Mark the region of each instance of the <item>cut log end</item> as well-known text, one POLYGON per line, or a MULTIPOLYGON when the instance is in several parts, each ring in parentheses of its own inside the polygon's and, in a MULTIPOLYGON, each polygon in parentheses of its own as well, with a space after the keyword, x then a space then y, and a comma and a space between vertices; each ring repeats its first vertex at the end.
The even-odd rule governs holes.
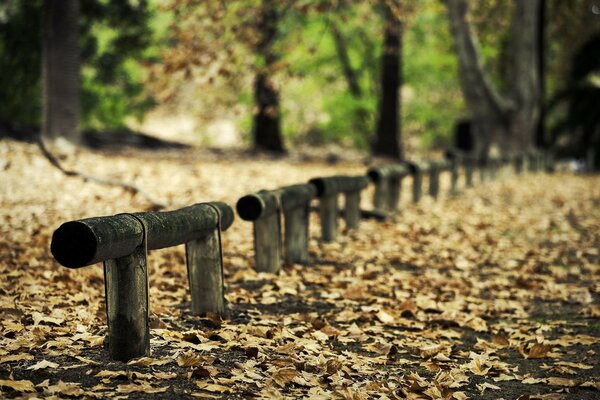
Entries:
POLYGON ((97 239, 92 229, 87 225, 78 221, 72 221, 63 224, 54 232, 51 244, 51 252, 56 260, 62 265, 69 268, 78 268, 90 264, 93 260, 97 250, 97 239))
POLYGON ((309 181, 309 183, 313 185, 316 189, 317 193, 317 197, 322 197, 326 189, 326 185, 324 179, 320 178, 314 178, 309 181))
POLYGON ((260 198, 254 195, 246 195, 238 200, 236 207, 237 211, 241 218, 247 221, 254 221, 260 217, 263 211, 264 205, 260 198))
POLYGON ((370 178, 372 182, 377 183, 381 180, 382 176, 381 172, 377 169, 373 168, 374 169, 370 169, 367 174, 369 178, 370 178))

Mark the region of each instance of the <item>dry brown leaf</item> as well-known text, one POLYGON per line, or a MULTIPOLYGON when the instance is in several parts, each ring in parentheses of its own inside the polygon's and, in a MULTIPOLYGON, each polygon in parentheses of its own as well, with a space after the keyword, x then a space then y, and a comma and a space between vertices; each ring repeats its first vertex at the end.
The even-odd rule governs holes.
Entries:
POLYGON ((59 364, 51 362, 46 360, 43 360, 27 368, 29 370, 38 370, 48 368, 58 368, 59 364))
POLYGON ((0 357, 0 363, 10 362, 17 361, 22 361, 31 360, 34 358, 33 355, 26 353, 17 353, 19 354, 14 354, 0 357))
POLYGON ((226 386, 221 385, 217 384, 200 381, 196 381, 196 386, 201 389, 209 392, 220 393, 231 393, 232 389, 226 386))
POLYGON ((22 392, 36 392, 35 388, 32 382, 28 380, 0 380, 0 387, 6 387, 10 388, 15 391, 22 392))
POLYGON ((548 354, 552 348, 550 345, 535 343, 529 350, 527 354, 527 358, 530 359, 539 359, 544 358, 548 356, 548 354))
POLYGON ((290 382, 295 378, 301 374, 297 369, 293 368, 280 368, 275 371, 272 375, 273 380, 280 386, 283 387, 290 382))

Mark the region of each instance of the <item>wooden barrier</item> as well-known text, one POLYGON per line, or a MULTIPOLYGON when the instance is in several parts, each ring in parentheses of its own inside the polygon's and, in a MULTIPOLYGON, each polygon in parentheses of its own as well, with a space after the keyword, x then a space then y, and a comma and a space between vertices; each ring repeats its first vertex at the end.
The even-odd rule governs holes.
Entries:
POLYGON ((212 312, 223 314, 225 309, 220 232, 226 230, 233 223, 233 211, 226 203, 212 202, 198 204, 174 211, 123 214, 72 221, 62 224, 52 235, 51 252, 57 261, 67 268, 79 268, 99 262, 104 262, 105 285, 108 331, 108 347, 111 358, 124 361, 150 353, 148 316, 149 312, 147 258, 147 250, 169 247, 185 243, 193 313, 212 312))
POLYGON ((236 207, 239 216, 243 219, 249 221, 253 221, 253 231, 255 255, 255 269, 260 272, 278 273, 281 266, 281 251, 280 247, 281 237, 280 207, 278 194, 264 190, 254 194, 246 195, 238 200, 236 207))
POLYGON ((406 165, 396 164, 370 168, 367 174, 375 186, 374 198, 373 202, 375 210, 386 212, 392 212, 397 210, 399 201, 400 200, 402 179, 411 173, 406 165))
POLYGON ((310 201, 318 194, 315 186, 311 184, 301 184, 286 187, 271 191, 263 191, 245 196, 239 199, 236 206, 237 211, 241 218, 248 221, 254 222, 255 267, 257 271, 274 273, 278 273, 281 267, 281 213, 285 220, 284 232, 284 257, 287 262, 304 264, 308 262, 308 237, 310 201))
POLYGON ((406 162, 407 167, 412 175, 413 181, 413 202, 415 203, 419 202, 422 196, 423 175, 430 172, 430 164, 423 162, 418 163, 416 162, 406 162))
POLYGON ((281 205, 284 217, 284 260, 289 263, 307 264, 309 259, 308 251, 309 231, 309 222, 310 204, 312 200, 317 194, 317 190, 315 186, 311 184, 299 184, 279 189, 281 200, 281 205))
POLYGON ((453 163, 447 160, 442 161, 434 161, 429 163, 429 193, 434 199, 438 199, 440 184, 440 174, 447 171, 451 172, 453 168, 453 163))
POLYGON ((360 207, 360 194, 363 189, 367 187, 369 180, 366 176, 332 176, 332 177, 310 179, 309 183, 315 186, 319 200, 319 212, 321 224, 322 240, 326 242, 334 241, 337 236, 338 194, 344 194, 345 200, 344 216, 347 227, 353 229, 358 228, 361 214, 360 207))

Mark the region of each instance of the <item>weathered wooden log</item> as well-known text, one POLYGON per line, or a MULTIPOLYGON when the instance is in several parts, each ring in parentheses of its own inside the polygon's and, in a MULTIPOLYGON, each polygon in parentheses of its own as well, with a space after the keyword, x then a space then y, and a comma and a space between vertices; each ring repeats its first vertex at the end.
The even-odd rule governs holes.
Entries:
POLYGON ((309 211, 311 200, 316 197, 317 192, 316 187, 311 184, 301 184, 286 187, 279 189, 284 219, 284 260, 289 263, 307 264, 309 260, 308 248, 309 234, 309 211))
POLYGON ((198 204, 171 212, 124 214, 66 222, 53 233, 51 250, 56 260, 66 267, 77 268, 103 261, 104 263, 109 352, 113 359, 124 360, 149 354, 148 316, 149 312, 147 265, 146 259, 148 250, 161 248, 186 243, 193 311, 210 311, 222 313, 224 308, 221 254, 217 231, 226 229, 233 223, 233 211, 224 203, 215 202, 198 204), (205 304, 204 299, 211 297, 211 302, 205 304), (210 286, 204 280, 214 283, 210 286), (209 250, 211 254, 202 254, 209 250), (212 235, 212 239, 205 238, 212 235))
POLYGON ((335 176, 324 178, 316 178, 308 181, 315 186, 319 200, 321 228, 323 241, 329 242, 335 240, 337 235, 338 195, 343 193, 346 197, 345 212, 345 217, 346 225, 350 228, 356 228, 360 219, 360 208, 357 206, 360 202, 360 192, 367 187, 369 180, 366 176, 335 176), (350 201, 347 200, 350 195, 350 201))
POLYGON ((445 161, 449 163, 449 168, 451 180, 450 194, 455 196, 458 192, 459 168, 461 159, 460 158, 461 152, 454 150, 447 150, 444 155, 445 157, 445 161))
MULTIPOLYGON (((373 219, 377 221, 383 222, 389 217, 389 213, 379 210, 370 210, 360 209, 360 219, 373 219)), ((310 207, 310 212, 318 213, 321 207, 310 207)), ((343 210, 338 210, 338 216, 343 217, 345 214, 343 210)))
POLYGON ((497 175, 502 163, 502 160, 498 157, 492 157, 488 159, 489 169, 489 179, 494 180, 497 178, 497 175))
POLYGON ((374 167, 369 169, 367 174, 375 185, 374 202, 374 206, 375 210, 388 211, 393 211, 397 210, 401 192, 401 180, 410 173, 407 166, 398 164, 396 165, 387 165, 379 167, 374 167))
MULTIPOLYGON (((118 258, 131 254, 142 242, 144 236, 142 229, 137 221, 126 214, 120 214, 115 216, 97 217, 67 222, 61 225, 53 234, 51 245, 51 251, 56 260, 65 267, 72 268, 79 268, 110 259, 118 258)), ((147 227, 148 250, 170 247, 185 243, 194 239, 200 238, 213 231, 219 222, 213 207, 205 203, 190 206, 174 211, 137 213, 131 214, 143 221, 147 227)), ((220 210, 220 225, 222 230, 226 230, 233 222, 233 213, 230 207, 224 203, 214 201, 212 204, 220 210)))
POLYGON ((147 261, 147 250, 144 244, 140 244, 130 255, 104 261, 107 322, 108 322, 108 353, 113 360, 127 361, 133 358, 149 355, 150 351, 148 282, 147 261))
POLYGON ((239 199, 236 205, 237 211, 241 218, 248 221, 253 221, 255 260, 255 269, 260 272, 279 273, 281 266, 281 251, 280 247, 281 239, 280 207, 281 205, 278 193, 263 190, 254 194, 247 195, 239 199))
POLYGON ((452 161, 451 159, 451 170, 450 168, 451 176, 451 184, 450 193, 455 196, 458 192, 458 191, 459 169, 457 160, 453 159, 452 161))
POLYGON ((222 316, 226 314, 226 306, 224 296, 224 283, 220 234, 219 230, 215 229, 210 233, 203 237, 189 241, 185 245, 186 260, 187 266, 191 297, 191 304, 192 314, 199 315, 209 312, 215 313, 222 316))
POLYGON ((413 202, 418 202, 422 196, 423 175, 429 172, 430 168, 429 164, 425 163, 407 162, 406 165, 412 176, 413 180, 413 202))
POLYGON ((439 192, 439 184, 440 174, 446 171, 450 171, 452 164, 448 161, 434 161, 429 163, 429 194, 435 199, 437 199, 439 192))

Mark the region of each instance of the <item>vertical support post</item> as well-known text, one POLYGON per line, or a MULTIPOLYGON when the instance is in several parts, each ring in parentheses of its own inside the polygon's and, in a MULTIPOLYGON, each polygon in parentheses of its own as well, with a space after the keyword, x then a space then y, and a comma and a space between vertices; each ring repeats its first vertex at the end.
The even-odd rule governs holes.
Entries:
POLYGON ((210 312, 218 314, 222 316, 225 312, 224 287, 222 266, 220 235, 217 227, 214 231, 202 238, 190 241, 185 244, 186 258, 191 297, 191 307, 193 315, 199 315, 203 313, 210 312))
POLYGON ((383 176, 375 185, 374 200, 374 208, 377 210, 388 211, 389 207, 390 185, 390 181, 387 176, 383 176))
POLYGON ((412 176, 413 178, 413 202, 418 203, 422 195, 422 173, 421 169, 417 166, 415 166, 412 176))
POLYGON ((104 267, 107 315, 108 323, 108 348, 111 359, 125 361, 150 354, 148 282, 146 247, 144 239, 143 244, 137 247, 131 255, 104 261, 104 267))
POLYGON ((493 159, 494 160, 489 160, 489 177, 491 180, 495 180, 497 178, 498 162, 497 160, 493 159))
POLYGON ((518 155, 514 157, 513 164, 514 171, 516 175, 520 175, 522 173, 523 167, 523 157, 522 155, 518 155))
POLYGON ((486 160, 486 161, 479 164, 479 183, 481 184, 485 183, 487 176, 488 160, 486 160))
POLYGON ((430 177, 429 182, 429 194, 435 199, 437 199, 439 192, 439 180, 440 170, 438 166, 434 164, 432 164, 430 168, 430 174, 429 172, 430 177))
POLYGON ((393 176, 395 177, 390 177, 389 182, 388 210, 395 211, 398 209, 398 205, 400 200, 401 192, 401 178, 393 176))
POLYGON ((456 159, 453 159, 451 163, 450 169, 451 175, 451 185, 450 192, 453 196, 454 195, 458 193, 458 184, 459 174, 458 163, 456 159))
POLYGON ((281 265, 280 250, 281 234, 279 214, 280 213, 276 212, 254 220, 255 265, 257 272, 267 272, 275 274, 279 272, 281 265))
POLYGON ((352 229, 356 229, 359 227, 360 219, 360 192, 358 191, 356 192, 349 192, 345 193, 345 206, 344 215, 347 228, 352 229))
POLYGON ((321 224, 322 236, 322 240, 326 242, 334 241, 337 237, 337 225, 338 203, 337 195, 332 195, 321 197, 319 201, 319 212, 321 224))
POLYGON ((527 163, 527 168, 528 172, 534 172, 535 170, 535 164, 534 155, 530 153, 528 153, 526 157, 527 163))
POLYGON ((472 187, 473 185, 473 175, 474 165, 473 160, 469 159, 465 159, 465 183, 466 187, 472 187))
POLYGON ((309 258, 308 251, 309 229, 309 204, 284 211, 285 224, 284 231, 284 258, 287 263, 307 264, 309 258))

